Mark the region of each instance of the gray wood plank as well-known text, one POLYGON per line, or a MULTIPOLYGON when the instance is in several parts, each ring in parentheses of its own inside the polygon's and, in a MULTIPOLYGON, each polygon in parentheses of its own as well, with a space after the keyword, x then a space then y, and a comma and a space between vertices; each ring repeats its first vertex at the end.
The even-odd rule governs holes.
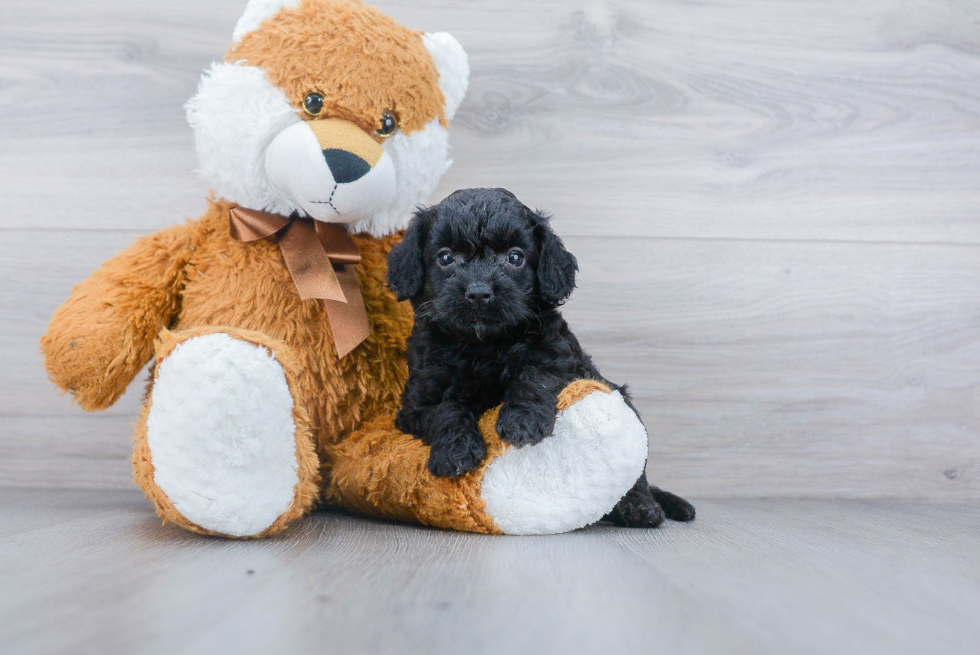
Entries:
MULTIPOLYGON (((594 238, 573 237, 566 240, 581 262, 580 282, 564 313, 605 374, 615 381, 629 383, 652 436, 651 476, 669 488, 704 496, 786 496, 980 499, 980 341, 976 337, 980 307, 980 261, 975 247, 594 238)), ((145 375, 134 382, 128 395, 105 416, 86 417, 47 381, 35 346, 54 308, 91 267, 132 240, 131 233, 73 231, 65 234, 47 233, 43 250, 32 246, 34 234, 17 232, 0 244, 0 275, 21 276, 21 283, 0 287, 1 324, 4 367, 0 372, 0 412, 3 430, 0 482, 25 486, 127 487, 129 424, 135 419, 145 375)))
POLYGON ((86 415, 75 408, 75 414, 68 416, 0 416, 0 480, 4 485, 30 488, 107 489, 133 489, 131 460, 133 425, 138 414, 134 409, 133 415, 86 415))
POLYGON ((978 260, 974 248, 925 247, 914 254, 908 246, 853 244, 801 244, 706 242, 633 243, 592 240, 582 266, 582 288, 572 297, 565 315, 608 376, 631 384, 654 442, 651 469, 665 485, 703 495, 944 498, 977 499, 980 487, 980 397, 977 275, 970 271, 978 260))
MULTIPOLYGON (((69 230, 62 232, 31 231, 6 231, 0 242, 0 328, 0 415, 58 415, 79 416, 80 410, 72 405, 70 396, 60 394, 47 378, 39 343, 56 308, 68 298, 74 286, 84 280, 104 261, 131 245, 140 233, 114 230, 104 231, 69 230)), ((138 411, 142 386, 135 383, 129 393, 106 413, 131 417, 138 411)))
POLYGON ((469 535, 326 514, 313 516, 279 538, 252 542, 232 542, 195 536, 159 523, 136 493, 0 490, 0 634, 7 652, 269 652, 432 653, 457 652, 574 653, 646 651, 696 653, 971 653, 980 634, 975 618, 980 606, 979 508, 975 506, 855 501, 701 501, 696 522, 649 531, 598 527, 555 537, 522 538, 469 535))
MULTIPOLYGON (((976 255, 972 248, 921 245, 978 243, 980 41, 974 28, 980 7, 943 0, 916 0, 896 8, 886 3, 591 1, 471 5, 425 0, 419 2, 381 1, 378 6, 410 25, 453 31, 471 52, 474 84, 455 127, 455 164, 436 196, 460 186, 502 184, 556 214, 556 224, 582 262, 580 288, 567 308, 573 326, 611 378, 631 383, 654 438, 650 473, 666 485, 708 496, 790 495, 980 499, 976 255)), ((129 479, 127 434, 138 407, 141 383, 104 416, 84 417, 45 380, 36 344, 53 309, 89 271, 136 236, 200 213, 206 189, 193 175, 193 142, 180 109, 207 63, 220 56, 243 3, 239 0, 150 4, 8 3, 0 33, 0 191, 6 206, 0 221, 0 484, 125 488, 129 479)))
POLYGON ((774 652, 801 653, 927 653, 975 651, 980 627, 976 620, 980 587, 980 559, 975 545, 980 534, 980 507, 877 502, 750 501, 734 503, 702 503, 698 527, 673 547, 652 549, 648 536, 634 531, 618 534, 638 556, 664 570, 666 577, 693 596, 716 599, 725 615, 763 641, 774 652))
MULTIPOLYGON (((411 3, 393 0, 376 4, 409 25, 454 31, 471 53, 474 80, 454 127, 455 165, 436 196, 459 187, 501 185, 566 219, 571 234, 979 243, 977 174, 980 168, 980 38, 972 27, 980 17, 980 5, 939 0, 920 0, 896 6, 883 2, 721 2, 554 0, 532 4, 511 0, 481 6, 443 0, 411 3)), ((192 140, 181 110, 204 66, 221 56, 243 3, 239 0, 177 1, 168 4, 54 2, 14 4, 0 31, 0 112, 0 193, 6 201, 0 227, 158 229, 199 211, 205 188, 193 175, 192 140)))

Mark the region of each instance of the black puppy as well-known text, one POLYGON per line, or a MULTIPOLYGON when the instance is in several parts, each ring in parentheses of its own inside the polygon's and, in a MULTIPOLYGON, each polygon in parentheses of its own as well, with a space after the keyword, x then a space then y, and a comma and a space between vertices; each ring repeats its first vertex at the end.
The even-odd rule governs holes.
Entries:
MULTIPOLYGON (((411 299, 416 320, 409 344, 409 374, 395 426, 431 445, 428 469, 436 476, 455 477, 475 468, 486 454, 486 446, 476 425, 479 415, 503 402, 496 426, 499 438, 517 447, 538 443, 554 431, 557 395, 568 383, 581 378, 598 380, 619 391, 633 409, 625 389, 603 379, 556 309, 574 290, 577 263, 548 225, 547 217, 530 210, 504 189, 470 189, 455 192, 439 204, 417 212, 400 244, 389 254, 387 282, 401 300, 411 299)), ((620 525, 654 527, 668 518, 684 521, 694 519, 694 507, 677 496, 648 485, 645 473, 606 518, 620 525)))

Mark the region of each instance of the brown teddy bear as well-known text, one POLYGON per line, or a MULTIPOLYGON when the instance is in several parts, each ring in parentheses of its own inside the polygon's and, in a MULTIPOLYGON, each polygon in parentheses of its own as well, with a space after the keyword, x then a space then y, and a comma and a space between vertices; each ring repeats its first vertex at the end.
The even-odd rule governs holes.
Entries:
POLYGON ((322 499, 365 514, 477 532, 542 533, 570 530, 598 520, 622 497, 643 470, 647 454, 647 433, 620 396, 589 380, 573 383, 560 397, 555 434, 536 446, 512 450, 494 435, 495 410, 480 421, 490 454, 478 469, 456 479, 434 478, 426 469, 428 446, 396 430, 391 421, 407 376, 405 350, 413 319, 409 303, 399 303, 385 285, 386 255, 400 239, 414 206, 427 198, 448 166, 448 124, 463 98, 469 77, 466 53, 452 35, 408 30, 371 7, 342 0, 249 0, 225 60, 204 73, 197 95, 186 105, 204 175, 212 185, 213 197, 203 217, 143 238, 81 283, 54 316, 42 343, 50 378, 90 411, 112 406, 147 361, 156 361, 135 436, 134 475, 163 518, 195 532, 236 537, 276 534, 322 499))

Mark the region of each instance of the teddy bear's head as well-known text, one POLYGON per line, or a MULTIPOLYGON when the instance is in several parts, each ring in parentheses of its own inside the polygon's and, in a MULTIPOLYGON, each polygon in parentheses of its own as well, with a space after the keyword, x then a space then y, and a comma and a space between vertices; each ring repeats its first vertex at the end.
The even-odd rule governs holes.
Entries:
POLYGON ((355 0, 249 0, 224 62, 215 64, 203 76, 197 94, 187 104, 188 119, 195 132, 200 169, 217 196, 248 208, 289 215, 295 212, 323 221, 349 224, 349 230, 381 236, 405 227, 415 204, 425 201, 449 165, 447 125, 465 95, 469 72, 466 55, 459 43, 448 33, 423 33, 407 29, 380 12, 355 0))

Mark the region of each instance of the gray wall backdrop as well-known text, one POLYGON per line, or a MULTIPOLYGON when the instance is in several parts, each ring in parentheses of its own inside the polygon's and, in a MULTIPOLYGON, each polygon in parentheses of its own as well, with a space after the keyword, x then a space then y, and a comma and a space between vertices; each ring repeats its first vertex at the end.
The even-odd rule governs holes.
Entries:
MULTIPOLYGON (((581 262, 580 284, 565 313, 608 377, 631 384, 652 436, 651 479, 690 496, 780 496, 980 499, 980 3, 948 0, 796 1, 499 0, 487 2, 377 0, 375 4, 412 28, 452 31, 471 54, 472 86, 453 127, 454 165, 434 198, 466 186, 504 186, 555 215, 555 226, 581 262)), ((139 405, 140 383, 111 411, 88 416, 55 391, 44 375, 36 343, 54 309, 93 268, 137 237, 202 213, 207 189, 192 173, 197 161, 182 108, 206 65, 222 56, 245 0, 127 1, 1 0, 0 7, 0 313, 0 486, 129 487, 129 433, 139 405)))

